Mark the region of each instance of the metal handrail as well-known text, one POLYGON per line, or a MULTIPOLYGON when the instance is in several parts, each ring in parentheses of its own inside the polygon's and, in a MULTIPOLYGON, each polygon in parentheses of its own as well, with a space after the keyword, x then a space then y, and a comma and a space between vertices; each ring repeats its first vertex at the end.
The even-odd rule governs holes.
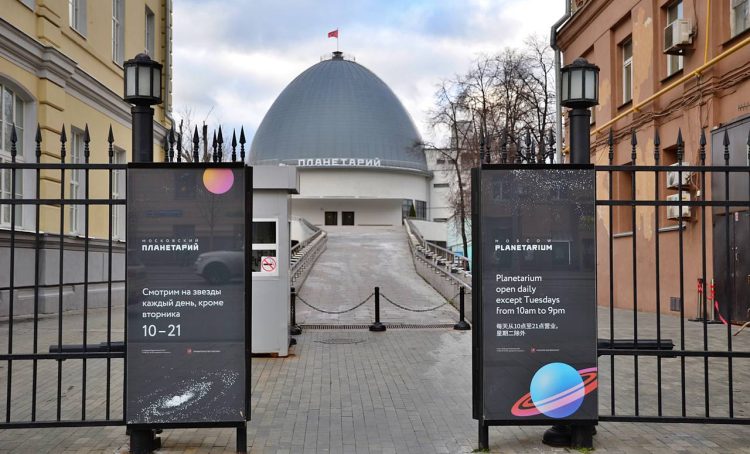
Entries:
POLYGON ((304 241, 297 244, 292 250, 291 260, 296 253, 298 259, 291 263, 290 269, 291 285, 299 290, 302 286, 313 265, 325 249, 327 244, 327 232, 317 227, 312 225, 304 219, 299 219, 303 222, 317 230, 317 232, 304 241))
POLYGON ((469 265, 470 263, 469 259, 464 256, 460 256, 449 250, 427 240, 422 236, 417 227, 412 224, 413 219, 407 218, 405 223, 409 225, 409 229, 417 239, 422 247, 440 254, 448 261, 452 263, 461 263, 460 267, 466 270, 470 269, 469 265))
POLYGON ((407 232, 409 246, 412 254, 412 257, 421 261, 429 266, 436 271, 455 283, 454 284, 465 288, 470 292, 472 288, 470 284, 458 278, 447 270, 433 262, 433 260, 420 251, 415 248, 415 241, 420 244, 427 241, 420 235, 415 234, 415 230, 409 221, 409 218, 405 224, 407 232))

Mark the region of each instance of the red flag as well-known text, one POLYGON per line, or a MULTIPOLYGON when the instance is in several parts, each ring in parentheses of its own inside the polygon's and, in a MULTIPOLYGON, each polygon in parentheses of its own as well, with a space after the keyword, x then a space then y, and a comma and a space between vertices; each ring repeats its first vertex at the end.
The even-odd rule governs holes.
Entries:
POLYGON ((328 38, 338 38, 339 36, 339 30, 337 29, 328 33, 328 38))

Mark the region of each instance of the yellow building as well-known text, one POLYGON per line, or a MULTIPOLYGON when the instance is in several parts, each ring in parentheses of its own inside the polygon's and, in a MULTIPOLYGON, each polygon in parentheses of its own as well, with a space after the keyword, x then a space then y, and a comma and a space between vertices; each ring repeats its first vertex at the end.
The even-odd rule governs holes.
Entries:
MULTIPOLYGON (((0 161, 10 161, 10 130, 15 123, 18 133, 18 162, 36 162, 34 137, 39 123, 42 137, 42 162, 60 162, 60 129, 65 125, 68 142, 65 162, 84 162, 83 132, 87 124, 90 132, 90 162, 105 163, 109 160, 107 136, 111 124, 115 140, 115 162, 129 162, 131 154, 130 106, 122 99, 124 83, 123 62, 146 50, 152 58, 163 65, 163 105, 155 106, 154 137, 156 151, 171 125, 171 0, 3 0, 0 12, 0 92, 1 96, 0 123, 0 161)), ((40 193, 41 198, 60 198, 61 186, 67 198, 85 198, 84 170, 66 172, 63 186, 59 169, 41 172, 40 193)), ((63 234, 77 236, 85 234, 83 206, 65 206, 63 234)), ((90 209, 89 237, 108 237, 107 207, 95 206, 90 209)), ((43 232, 60 233, 60 206, 42 206, 40 227, 43 232)), ((89 198, 108 198, 108 171, 90 171, 89 198)), ((16 197, 31 198, 36 192, 34 171, 17 172, 16 197)), ((28 205, 16 211, 16 227, 23 230, 34 230, 34 206, 28 205)), ((113 213, 114 238, 124 239, 124 219, 122 206, 113 213)), ((10 170, 0 171, 0 198, 10 198, 10 170)), ((7 230, 11 221, 11 206, 3 204, 0 213, 0 229, 7 230)), ((115 174, 115 196, 124 196, 122 176, 115 174)))

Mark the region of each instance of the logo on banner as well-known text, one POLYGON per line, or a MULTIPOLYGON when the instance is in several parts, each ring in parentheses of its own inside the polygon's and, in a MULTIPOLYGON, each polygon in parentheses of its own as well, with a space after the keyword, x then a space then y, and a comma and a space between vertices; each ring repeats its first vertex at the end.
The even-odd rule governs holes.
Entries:
POLYGON ((542 414, 552 418, 565 418, 576 412, 582 404, 585 396, 596 389, 598 385, 597 376, 597 368, 592 368, 577 370, 568 364, 557 362, 548 364, 540 368, 533 376, 530 386, 530 392, 525 395, 514 404, 511 411, 514 416, 527 417, 542 414))
POLYGON ((213 194, 220 195, 226 193, 232 188, 234 181, 234 175, 232 169, 206 169, 203 174, 203 182, 206 189, 213 194))

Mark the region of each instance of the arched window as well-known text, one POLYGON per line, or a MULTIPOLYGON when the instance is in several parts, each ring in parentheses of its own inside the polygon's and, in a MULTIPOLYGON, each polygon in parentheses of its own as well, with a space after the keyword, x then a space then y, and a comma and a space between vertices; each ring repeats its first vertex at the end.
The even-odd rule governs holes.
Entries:
MULTIPOLYGON (((25 122, 25 114, 26 104, 16 92, 0 81, 0 162, 11 162, 11 145, 12 129, 15 124, 17 136, 17 154, 16 161, 23 161, 25 122)), ((0 174, 0 199, 10 199, 14 191, 16 198, 23 198, 23 171, 16 171, 15 180, 15 188, 13 188, 12 173, 11 169, 1 169, 0 174)), ((11 214, 13 207, 3 203, 0 207, 0 227, 9 227, 12 219, 11 214)), ((23 224, 22 205, 16 205, 16 211, 15 222, 18 227, 23 224)))

